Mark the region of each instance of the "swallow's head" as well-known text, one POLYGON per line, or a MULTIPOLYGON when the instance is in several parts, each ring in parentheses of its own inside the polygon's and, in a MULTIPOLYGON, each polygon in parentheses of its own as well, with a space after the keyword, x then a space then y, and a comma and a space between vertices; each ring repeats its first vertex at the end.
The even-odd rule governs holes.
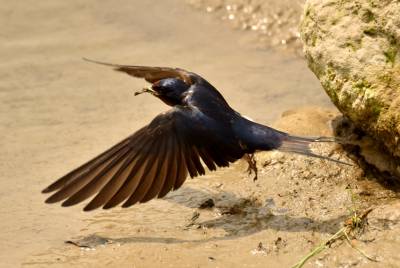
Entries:
POLYGON ((183 81, 177 78, 165 78, 167 79, 163 79, 156 82, 152 85, 152 90, 154 91, 154 95, 161 99, 163 101, 168 105, 172 106, 181 104, 184 95, 183 93, 187 91, 189 89, 190 85, 189 85, 183 81))

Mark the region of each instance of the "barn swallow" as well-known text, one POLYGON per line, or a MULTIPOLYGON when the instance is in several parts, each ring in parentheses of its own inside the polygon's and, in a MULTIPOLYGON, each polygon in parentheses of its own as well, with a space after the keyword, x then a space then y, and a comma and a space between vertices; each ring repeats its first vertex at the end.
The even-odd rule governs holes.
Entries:
POLYGON ((129 207, 137 203, 146 202, 156 197, 161 198, 171 191, 180 188, 188 176, 193 177, 206 174, 205 166, 212 172, 219 167, 226 167, 246 155, 259 151, 279 150, 285 152, 291 152, 329 160, 339 163, 348 164, 343 162, 313 153, 310 148, 310 144, 316 142, 333 142, 336 138, 322 137, 303 137, 293 136, 286 133, 252 121, 243 116, 231 108, 219 91, 203 78, 195 73, 178 68, 119 65, 84 59, 91 62, 112 67, 117 71, 139 78, 143 78, 152 85, 136 94, 149 93, 173 108, 160 114, 147 125, 96 157, 57 180, 42 191, 43 193, 56 192, 47 199, 45 203, 54 203, 64 200, 61 206, 72 206, 94 196, 83 210, 88 211, 101 207, 106 210, 122 203, 122 207, 129 207))

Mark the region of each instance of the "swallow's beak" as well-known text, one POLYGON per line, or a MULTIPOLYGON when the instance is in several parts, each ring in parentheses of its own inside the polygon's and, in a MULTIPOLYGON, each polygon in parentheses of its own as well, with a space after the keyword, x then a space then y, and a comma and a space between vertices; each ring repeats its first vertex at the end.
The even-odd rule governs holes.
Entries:
POLYGON ((149 87, 145 88, 141 89, 143 90, 137 91, 133 94, 136 96, 139 95, 143 93, 149 93, 155 96, 156 96, 159 94, 151 88, 149 87))

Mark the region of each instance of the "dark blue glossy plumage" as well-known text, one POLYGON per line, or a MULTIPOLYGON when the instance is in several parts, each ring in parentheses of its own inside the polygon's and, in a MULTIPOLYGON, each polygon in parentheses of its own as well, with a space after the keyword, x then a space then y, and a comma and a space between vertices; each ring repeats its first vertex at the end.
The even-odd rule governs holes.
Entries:
POLYGON ((169 191, 177 189, 182 185, 188 174, 192 177, 205 174, 204 164, 210 171, 222 167, 258 150, 269 150, 276 149, 337 161, 313 154, 308 145, 316 141, 333 141, 328 138, 313 138, 295 137, 263 125, 250 121, 231 108, 220 93, 208 82, 197 74, 174 68, 118 65, 93 61, 96 63, 111 66, 116 70, 136 77, 143 78, 152 84, 151 88, 141 92, 149 92, 173 108, 157 116, 147 125, 98 156, 60 178, 43 190, 44 193, 55 191, 45 202, 50 203, 63 201, 62 206, 72 206, 94 195, 93 199, 85 206, 84 210, 91 210, 101 207, 108 209, 122 203, 124 208, 139 202, 145 202, 153 198, 165 196, 169 191))
POLYGON ((188 114, 187 121, 193 125, 191 130, 194 134, 201 131, 202 135, 197 137, 204 140, 211 139, 216 139, 220 142, 235 148, 235 151, 239 158, 245 153, 253 153, 258 150, 270 150, 278 148, 281 144, 282 140, 287 134, 273 129, 269 127, 253 122, 242 116, 239 113, 232 109, 220 93, 208 82, 196 74, 191 73, 191 77, 195 82, 182 94, 181 101, 175 109, 187 108, 181 111, 188 114))

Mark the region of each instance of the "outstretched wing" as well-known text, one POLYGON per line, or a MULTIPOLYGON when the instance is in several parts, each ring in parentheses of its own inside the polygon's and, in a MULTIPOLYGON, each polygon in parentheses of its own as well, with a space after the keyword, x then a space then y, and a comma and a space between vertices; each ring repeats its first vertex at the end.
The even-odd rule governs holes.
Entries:
POLYGON ((156 197, 162 197, 172 190, 178 189, 186 179, 188 172, 191 177, 205 174, 205 170, 200 160, 201 158, 209 170, 215 170, 217 166, 227 166, 242 156, 241 152, 235 152, 228 146, 223 147, 221 142, 213 138, 206 138, 206 131, 213 128, 196 115, 188 108, 176 107, 171 110, 156 117, 151 123, 98 156, 59 179, 45 189, 43 193, 57 191, 47 199, 46 203, 53 203, 65 200, 61 205, 66 206, 74 205, 94 195, 96 196, 85 206, 84 210, 88 211, 101 207, 105 209, 114 207, 123 202, 123 207, 129 207, 138 202, 145 202, 156 197))
POLYGON ((94 63, 114 67, 114 70, 127 73, 132 76, 139 78, 143 78, 150 83, 154 83, 162 79, 169 78, 178 78, 182 80, 186 83, 190 85, 194 83, 192 74, 182 69, 177 68, 163 67, 134 66, 130 65, 123 65, 107 63, 88 59, 83 57, 84 60, 94 63))

